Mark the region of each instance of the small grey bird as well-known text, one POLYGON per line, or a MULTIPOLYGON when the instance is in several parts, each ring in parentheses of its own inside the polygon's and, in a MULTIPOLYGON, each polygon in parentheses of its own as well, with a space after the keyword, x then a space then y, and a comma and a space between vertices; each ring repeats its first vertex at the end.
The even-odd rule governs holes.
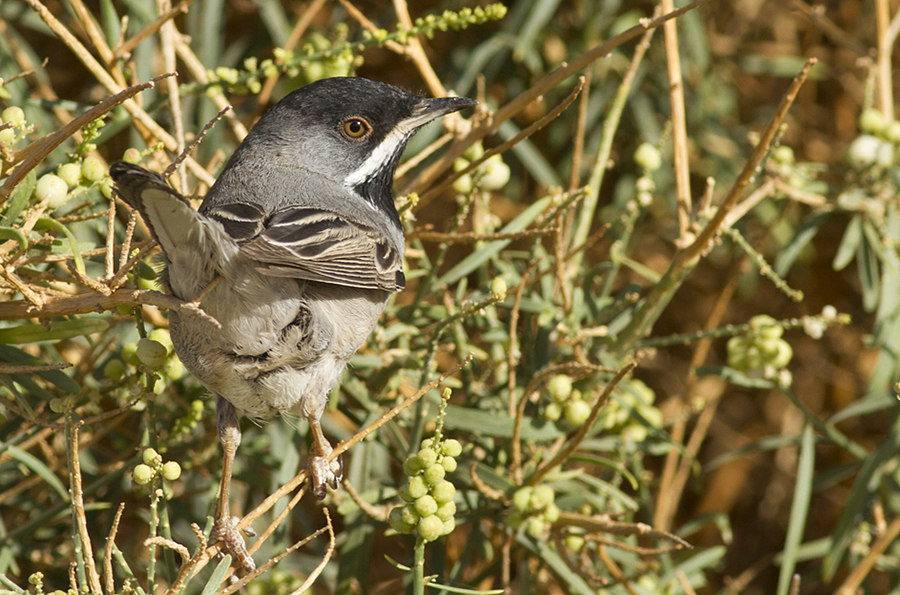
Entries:
POLYGON ((392 192, 393 175, 409 138, 425 123, 478 103, 462 97, 426 98, 383 83, 351 77, 320 80, 290 93, 258 121, 231 158, 197 211, 159 175, 120 160, 109 168, 119 196, 140 213, 165 255, 164 283, 173 295, 190 302, 202 296, 201 307, 221 324, 221 329, 204 318, 168 313, 174 347, 184 365, 216 396, 218 432, 224 453, 214 535, 250 569, 255 566, 229 512, 228 497, 232 465, 241 437, 238 413, 259 420, 286 413, 300 415, 308 421, 312 435, 309 469, 312 490, 319 499, 326 497, 326 486, 337 487, 343 472, 339 461, 327 461, 332 449, 319 424, 330 392, 348 361, 372 331, 390 294, 404 288, 404 236, 392 192))

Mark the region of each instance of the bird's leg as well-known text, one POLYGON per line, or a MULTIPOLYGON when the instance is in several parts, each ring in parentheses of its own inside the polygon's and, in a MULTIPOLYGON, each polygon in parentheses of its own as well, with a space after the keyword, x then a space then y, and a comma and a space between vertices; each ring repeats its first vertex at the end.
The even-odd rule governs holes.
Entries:
POLYGON ((312 434, 312 444, 309 463, 309 469, 312 491, 319 500, 324 499, 327 494, 326 486, 337 489, 342 479, 342 464, 339 458, 328 462, 328 457, 333 449, 324 434, 318 419, 307 418, 312 434))
POLYGON ((241 434, 238 415, 233 405, 221 396, 217 396, 217 418, 218 436, 223 448, 223 465, 216 512, 215 522, 212 533, 212 540, 224 543, 224 550, 234 555, 245 569, 250 570, 255 569, 255 563, 248 551, 243 537, 237 527, 239 518, 230 514, 229 503, 229 494, 233 465, 236 453, 241 441, 241 434))

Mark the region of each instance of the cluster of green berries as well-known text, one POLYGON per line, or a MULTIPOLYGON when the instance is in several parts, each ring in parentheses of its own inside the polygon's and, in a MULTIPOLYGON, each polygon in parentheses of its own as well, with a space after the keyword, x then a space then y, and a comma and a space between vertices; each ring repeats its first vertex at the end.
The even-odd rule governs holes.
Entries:
POLYGON ((789 377, 784 376, 787 370, 783 370, 791 360, 793 353, 791 346, 782 337, 784 330, 775 319, 766 315, 756 315, 749 322, 749 333, 732 337, 727 344, 727 360, 730 367, 754 376, 773 379, 778 378, 780 382, 789 384, 789 377))
POLYGON ((42 572, 38 571, 28 576, 28 583, 34 587, 34 595, 78 595, 78 591, 76 589, 60 590, 56 590, 48 592, 44 592, 44 583, 43 585, 44 576, 42 572))
POLYGON ((511 508, 506 517, 506 524, 515 531, 524 528, 525 533, 537 539, 545 538, 552 524, 559 520, 560 510, 555 504, 555 493, 552 487, 546 484, 541 484, 536 486, 525 486, 518 489, 513 495, 511 508))
POLYGON ((160 476, 164 479, 171 482, 176 480, 180 477, 181 471, 180 465, 174 461, 164 461, 161 455, 151 447, 142 452, 143 463, 136 465, 133 471, 133 480, 139 485, 145 485, 151 482, 155 477, 160 476))
POLYGON ((426 541, 432 541, 453 531, 455 524, 456 505, 454 501, 456 490, 454 485, 445 478, 446 473, 455 471, 457 467, 456 457, 462 453, 462 446, 457 440, 447 439, 435 444, 434 439, 426 439, 418 453, 409 456, 403 464, 404 474, 409 478, 406 485, 400 491, 400 496, 407 503, 391 510, 389 521, 391 528, 400 533, 409 534, 416 532, 426 541))
POLYGON ((33 130, 33 126, 29 126, 26 121, 24 112, 20 107, 12 106, 3 110, 0 114, 0 124, 6 126, 0 132, 0 143, 10 146, 23 139, 33 130))
MULTIPOLYGON (((503 19, 508 9, 502 4, 497 3, 482 7, 470 8, 466 7, 457 12, 446 10, 440 15, 433 14, 418 18, 414 22, 414 33, 425 35, 430 40, 436 31, 462 30, 474 24, 482 24, 489 21, 503 19)), ((406 43, 406 36, 402 36, 397 40, 402 43, 406 43)))
MULTIPOLYGON (((129 364, 150 372, 160 372, 173 381, 178 380, 184 375, 184 369, 183 364, 175 353, 171 338, 167 329, 157 328, 149 332, 147 337, 142 338, 136 342, 131 342, 123 345, 121 353, 122 359, 111 359, 104 368, 104 375, 111 380, 118 380, 125 376, 126 368, 125 364, 129 364)), ((165 387, 164 383, 156 383, 153 387, 161 392, 165 387)))
POLYGON ((661 428, 663 424, 663 417, 661 411, 654 405, 655 397, 654 391, 642 381, 638 379, 631 378, 621 384, 620 388, 603 408, 598 418, 597 425, 607 433, 615 433, 621 436, 625 442, 637 443, 643 441, 647 438, 650 428, 661 428))
POLYGON ((111 197, 112 182, 108 175, 108 169, 100 159, 93 156, 88 156, 79 163, 64 163, 57 170, 57 174, 46 174, 38 180, 35 191, 35 196, 40 201, 48 198, 50 209, 56 209, 67 203, 72 196, 94 185, 99 183, 102 194, 107 198, 111 197))
POLYGON ((866 108, 859 117, 859 126, 862 133, 848 146, 846 153, 846 160, 854 169, 863 170, 874 167, 885 168, 893 165, 896 150, 900 144, 900 121, 894 121, 888 122, 880 110, 873 108, 866 108))
POLYGON ((583 398, 581 391, 573 388, 572 380, 569 376, 561 374, 553 377, 547 382, 547 391, 552 400, 543 407, 543 418, 555 422, 563 419, 570 424, 576 426, 583 425, 591 415, 591 406, 583 398))
POLYGON ((643 175, 637 179, 635 186, 636 190, 636 197, 639 203, 644 206, 651 204, 653 199, 652 194, 656 188, 653 180, 650 174, 660 168, 662 164, 662 158, 659 150, 655 145, 645 142, 636 149, 633 157, 634 161, 643 171, 643 175))
MULTIPOLYGON (((487 159, 471 172, 460 176, 453 184, 454 190, 461 194, 470 194, 476 187, 481 190, 488 191, 499 190, 507 184, 510 178, 510 167, 504 163, 501 154, 495 154, 487 159)), ((456 172, 464 170, 473 162, 481 158, 484 154, 483 146, 479 143, 475 143, 467 149, 465 153, 454 161, 453 167, 456 172)))

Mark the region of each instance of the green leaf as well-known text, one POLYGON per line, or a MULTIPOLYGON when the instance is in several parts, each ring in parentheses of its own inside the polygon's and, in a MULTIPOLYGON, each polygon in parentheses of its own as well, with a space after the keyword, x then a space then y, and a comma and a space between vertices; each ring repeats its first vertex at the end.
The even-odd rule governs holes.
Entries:
POLYGON ((48 328, 41 324, 27 324, 8 328, 0 329, 0 343, 7 344, 26 344, 42 342, 54 342, 78 336, 104 332, 110 324, 106 321, 98 318, 80 318, 74 320, 52 321, 48 328))
POLYGON ((860 242, 862 237, 862 228, 861 215, 857 214, 849 222, 836 252, 832 265, 835 271, 839 271, 844 269, 852 260, 856 254, 860 242))
MULTIPOLYGON (((512 240, 498 240, 487 244, 461 261, 437 281, 434 286, 438 287, 451 284, 475 270, 510 244, 512 240)), ((551 197, 545 197, 535 202, 501 230, 502 233, 515 233, 523 230, 535 220, 547 207, 550 203, 551 197)))
POLYGON ((542 562, 546 564, 567 587, 566 592, 581 595, 596 595, 596 591, 577 573, 560 557, 559 553, 552 549, 546 541, 533 539, 520 532, 516 537, 518 542, 539 556, 542 562))
POLYGON ((210 577, 201 594, 202 595, 211 595, 217 591, 225 578, 227 572, 231 565, 232 558, 230 554, 225 554, 210 577))
POLYGON ((65 500, 69 500, 69 494, 67 489, 56 475, 39 459, 33 455, 14 446, 9 446, 6 450, 12 457, 30 469, 39 476, 65 500))
POLYGON ((0 225, 5 226, 11 226, 17 219, 29 202, 36 186, 36 170, 32 169, 16 187, 12 193, 5 213, 2 219, 0 219, 0 225))
POLYGON ((808 517, 815 467, 815 435, 811 424, 807 423, 802 434, 794 494, 790 512, 787 531, 779 575, 776 595, 787 595, 798 560, 797 556, 808 517))
POLYGON ((28 248, 28 240, 21 230, 11 227, 0 227, 0 240, 13 240, 17 241, 21 249, 24 250, 28 248))
POLYGON ((54 219, 44 217, 40 217, 35 225, 35 229, 45 229, 62 233, 66 236, 70 244, 76 268, 80 273, 85 274, 85 266, 80 252, 78 243, 74 236, 68 228, 54 219))
POLYGON ((776 258, 774 264, 774 269, 779 276, 784 277, 787 273, 803 249, 810 244, 817 234, 821 226, 831 217, 831 213, 826 212, 824 213, 815 213, 804 220, 797 230, 794 236, 786 246, 781 251, 776 258))
POLYGON ((858 273, 861 285, 863 306, 867 312, 872 312, 877 305, 879 293, 879 265, 876 248, 872 246, 865 233, 858 247, 858 273))
MULTIPOLYGON (((46 370, 37 373, 38 376, 55 385, 62 390, 71 394, 78 394, 82 388, 64 372, 61 370, 46 370)), ((6 345, 0 344, 0 361, 9 363, 41 365, 48 362, 39 359, 17 348, 6 345)), ((23 374, 15 374, 9 376, 22 385, 21 378, 28 376, 23 374)))
MULTIPOLYGON (((466 431, 479 436, 491 436, 503 438, 513 438, 515 420, 505 415, 501 415, 494 411, 483 411, 455 405, 449 405, 446 410, 445 427, 449 429, 466 431)), ((553 440, 564 434, 553 423, 525 416, 522 421, 521 438, 528 440, 553 440)))
POLYGON ((881 488, 881 478, 888 465, 900 450, 900 419, 897 419, 889 431, 887 437, 865 461, 845 501, 843 511, 832 533, 834 545, 822 562, 823 573, 826 581, 830 581, 840 567, 843 556, 855 537, 860 520, 881 488))

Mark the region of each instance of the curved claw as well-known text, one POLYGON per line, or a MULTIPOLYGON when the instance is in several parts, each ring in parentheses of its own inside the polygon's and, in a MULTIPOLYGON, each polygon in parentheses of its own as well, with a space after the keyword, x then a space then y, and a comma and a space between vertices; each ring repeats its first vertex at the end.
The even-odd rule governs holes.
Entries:
POLYGON ((225 516, 216 520, 211 535, 212 542, 221 542, 220 549, 222 552, 232 554, 240 563, 243 568, 249 571, 255 570, 256 567, 255 562, 247 549, 245 541, 237 525, 240 519, 236 516, 225 516))
POLYGON ((327 455, 314 455, 310 457, 309 468, 311 488, 317 499, 321 500, 325 498, 327 494, 327 487, 334 489, 338 488, 343 478, 343 467, 341 457, 328 462, 327 455))

